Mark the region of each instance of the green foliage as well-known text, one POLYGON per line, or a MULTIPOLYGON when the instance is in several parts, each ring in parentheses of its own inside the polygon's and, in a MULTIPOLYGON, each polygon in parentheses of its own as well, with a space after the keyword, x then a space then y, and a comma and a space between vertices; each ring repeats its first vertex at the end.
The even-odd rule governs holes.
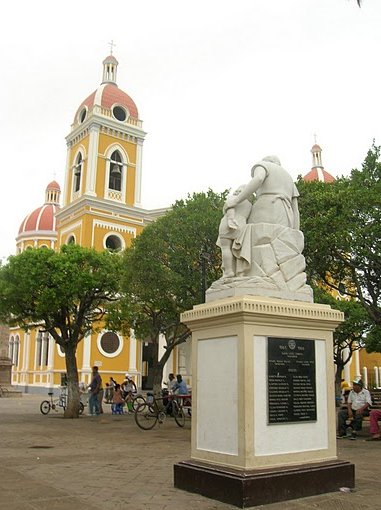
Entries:
POLYGON ((119 277, 122 257, 105 252, 99 252, 72 244, 63 246, 59 252, 44 248, 26 250, 20 254, 9 258, 8 263, 0 268, 0 320, 11 325, 18 325, 26 329, 36 326, 50 333, 55 340, 64 349, 68 384, 68 405, 65 411, 65 418, 77 418, 79 407, 78 372, 76 358, 77 346, 84 336, 95 328, 106 312, 109 304, 118 298, 120 285, 119 277))
POLYGON ((381 326, 381 242, 381 179, 380 148, 373 144, 366 157, 361 170, 354 169, 349 177, 343 177, 330 184, 318 182, 305 182, 300 179, 298 183, 300 194, 301 227, 305 236, 305 254, 308 274, 312 281, 324 281, 328 286, 360 301, 369 316, 371 326, 381 326))
POLYGON ((123 297, 116 305, 108 317, 109 323, 116 329, 128 330, 133 327, 139 338, 157 342, 159 333, 164 333, 167 341, 167 358, 174 346, 189 337, 189 331, 180 321, 180 313, 193 307, 201 300, 202 256, 205 261, 205 282, 207 287, 220 276, 221 259, 219 250, 215 244, 222 213, 222 209, 227 193, 217 194, 210 190, 206 193, 195 193, 186 200, 177 201, 169 212, 155 222, 147 226, 124 255, 124 267, 122 285, 123 297))
POLYGON ((314 294, 314 301, 318 303, 330 305, 333 308, 342 311, 346 320, 337 327, 333 334, 335 350, 335 360, 336 364, 341 364, 344 349, 348 346, 349 350, 348 354, 349 358, 344 362, 348 362, 353 351, 361 348, 364 344, 365 339, 371 325, 371 321, 364 307, 357 301, 352 299, 348 300, 340 299, 336 299, 329 293, 325 291, 319 286, 313 286, 314 294))
POLYGON ((64 349, 67 343, 77 344, 93 327, 93 321, 102 318, 108 302, 114 300, 119 290, 118 270, 121 258, 105 252, 101 253, 74 245, 66 245, 58 252, 46 248, 30 249, 8 259, 8 263, 0 268, 0 319, 10 325, 18 325, 27 329, 37 324, 49 332, 64 349))

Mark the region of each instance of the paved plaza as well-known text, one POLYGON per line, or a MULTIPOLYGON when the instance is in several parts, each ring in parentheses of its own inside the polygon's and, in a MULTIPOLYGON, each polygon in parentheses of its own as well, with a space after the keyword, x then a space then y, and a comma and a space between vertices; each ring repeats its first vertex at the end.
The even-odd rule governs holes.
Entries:
MULTIPOLYGON (((38 409, 43 395, 25 395, 19 399, 0 398, 0 510, 120 510, 124 509, 169 510, 225 510, 237 508, 197 495, 184 492, 173 487, 173 463, 190 458, 190 420, 183 429, 179 428, 172 419, 167 419, 165 424, 150 431, 140 430, 135 424, 133 415, 112 416, 107 405, 104 415, 97 417, 83 416, 77 420, 64 420, 62 410, 43 416, 38 409)), ((339 492, 260 507, 269 510, 299 510, 304 509, 335 510, 370 510, 381 509, 381 442, 372 443, 363 441, 367 436, 366 431, 357 441, 339 440, 339 459, 352 461, 356 466, 356 489, 349 493, 339 492)))

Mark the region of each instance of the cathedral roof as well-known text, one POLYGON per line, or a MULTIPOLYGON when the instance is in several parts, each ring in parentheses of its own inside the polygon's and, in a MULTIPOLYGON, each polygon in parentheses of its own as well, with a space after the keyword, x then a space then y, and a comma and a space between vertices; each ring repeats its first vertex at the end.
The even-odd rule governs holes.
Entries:
POLYGON ((316 143, 311 147, 312 159, 312 169, 302 178, 306 181, 318 181, 327 183, 335 181, 335 178, 329 173, 325 170, 322 161, 322 150, 320 146, 316 143))
POLYGON ((335 181, 335 179, 332 175, 322 168, 320 167, 313 167, 303 178, 304 181, 316 181, 327 182, 331 182, 335 181))
POLYGON ((52 204, 44 204, 43 206, 39 207, 29 214, 23 221, 19 229, 19 235, 27 232, 46 231, 56 231, 56 222, 55 215, 60 209, 58 205, 52 204))
POLYGON ((48 184, 46 188, 46 191, 51 190, 61 191, 60 185, 54 180, 48 184))
POLYGON ((138 119, 138 110, 136 104, 129 95, 117 87, 117 85, 112 83, 102 83, 100 87, 87 97, 81 104, 76 113, 75 120, 85 106, 89 111, 95 105, 110 109, 115 105, 125 107, 128 111, 131 117, 138 119))
POLYGON ((110 111, 113 116, 118 120, 123 122, 128 116, 138 120, 138 110, 136 104, 130 96, 122 90, 118 88, 116 81, 118 62, 113 55, 109 55, 103 62, 103 73, 101 85, 82 102, 77 110, 74 121, 76 123, 83 123, 87 116, 87 113, 91 111, 94 106, 98 106, 106 110, 110 111))
POLYGON ((59 203, 60 195, 60 186, 56 181, 52 181, 47 185, 45 192, 45 203, 27 215, 21 224, 18 233, 18 235, 35 232, 56 232, 56 220, 55 215, 60 209, 59 203))

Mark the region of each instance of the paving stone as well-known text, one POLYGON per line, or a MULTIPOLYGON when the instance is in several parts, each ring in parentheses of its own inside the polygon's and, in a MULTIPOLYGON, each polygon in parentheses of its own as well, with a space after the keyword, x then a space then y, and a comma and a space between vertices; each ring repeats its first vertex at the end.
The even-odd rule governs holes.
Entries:
MULTIPOLYGON (((133 415, 113 416, 106 407, 104 416, 96 417, 81 416, 78 420, 64 420, 62 411, 44 416, 39 412, 39 405, 43 397, 36 395, 25 395, 20 399, 0 399, 0 510, 75 510, 85 508, 89 510, 232 510, 236 507, 176 489, 173 485, 173 463, 190 458, 190 421, 182 430, 169 418, 162 426, 149 431, 142 431, 135 424, 133 415)), ((330 510, 381 510, 381 499, 379 495, 379 481, 381 477, 381 443, 371 443, 363 441, 367 435, 366 429, 357 441, 339 441, 339 459, 352 461, 356 466, 356 490, 349 493, 336 492, 303 499, 256 507, 268 510, 299 510, 303 509, 330 510)))

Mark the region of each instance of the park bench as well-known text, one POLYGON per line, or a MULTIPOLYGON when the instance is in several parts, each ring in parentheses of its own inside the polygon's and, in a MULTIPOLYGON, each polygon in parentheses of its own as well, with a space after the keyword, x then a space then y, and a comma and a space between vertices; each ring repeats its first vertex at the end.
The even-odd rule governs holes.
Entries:
POLYGON ((372 409, 381 409, 381 389, 374 389, 370 391, 372 399, 372 409))

